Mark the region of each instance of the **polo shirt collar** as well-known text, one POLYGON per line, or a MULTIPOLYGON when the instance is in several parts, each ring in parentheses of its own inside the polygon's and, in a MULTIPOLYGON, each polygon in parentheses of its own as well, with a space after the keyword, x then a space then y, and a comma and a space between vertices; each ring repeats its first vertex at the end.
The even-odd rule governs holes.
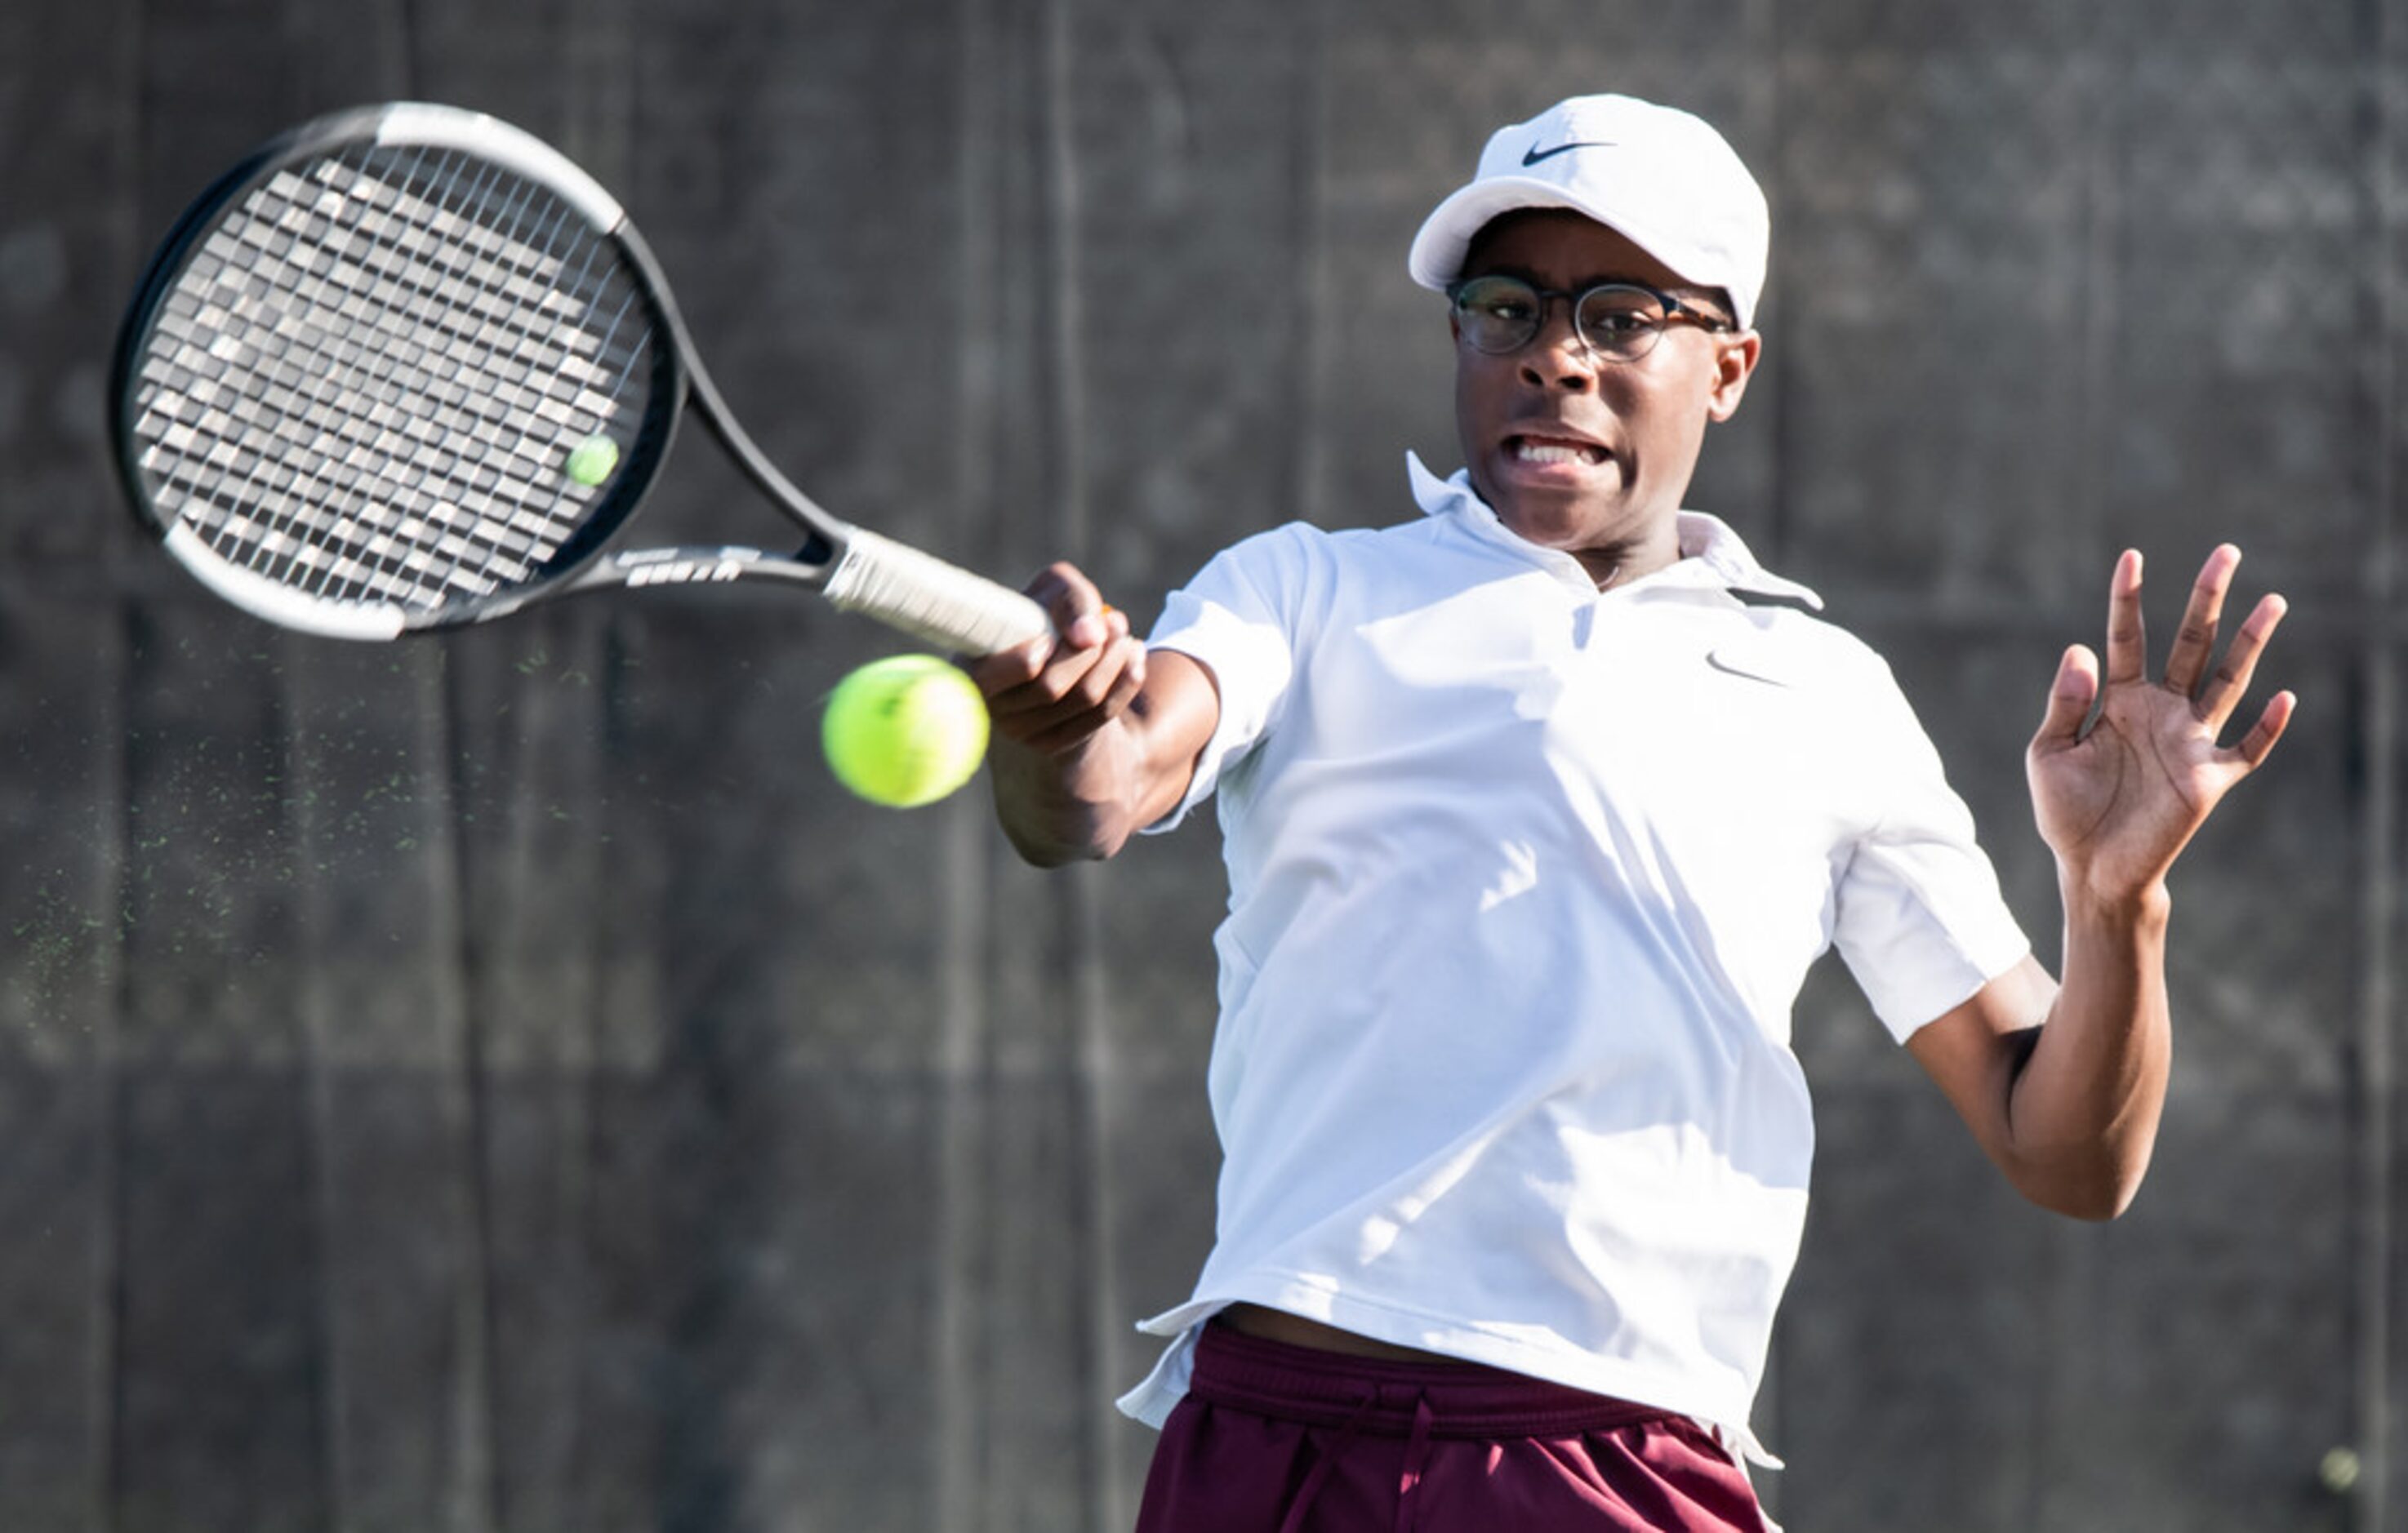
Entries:
MULTIPOLYGON (((1682 509, 1676 523, 1682 559, 1673 566, 1633 584, 1688 586, 1737 591, 1797 600, 1819 611, 1823 600, 1810 588, 1768 571, 1759 565, 1738 534, 1720 519, 1706 513, 1682 509)), ((1413 451, 1408 451, 1407 464, 1413 494, 1425 514, 1458 516, 1469 529, 1487 540, 1510 546, 1526 556, 1541 556, 1550 566, 1567 564, 1592 591, 1595 585, 1570 554, 1536 548, 1505 526, 1470 486, 1467 470, 1459 469, 1448 479, 1439 480, 1413 451)))

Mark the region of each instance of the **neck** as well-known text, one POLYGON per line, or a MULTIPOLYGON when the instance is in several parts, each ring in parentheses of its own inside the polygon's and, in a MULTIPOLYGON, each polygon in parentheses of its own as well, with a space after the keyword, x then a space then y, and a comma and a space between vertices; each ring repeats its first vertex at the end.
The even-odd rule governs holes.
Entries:
POLYGON ((1680 552, 1677 530, 1668 525, 1660 537, 1617 540, 1570 552, 1602 592, 1656 573, 1678 562, 1680 552))

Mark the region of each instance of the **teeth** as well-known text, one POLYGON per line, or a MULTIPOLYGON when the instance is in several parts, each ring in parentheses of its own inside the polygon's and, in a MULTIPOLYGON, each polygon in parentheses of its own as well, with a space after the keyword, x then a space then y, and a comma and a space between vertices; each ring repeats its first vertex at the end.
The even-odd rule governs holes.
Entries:
POLYGON ((1556 465, 1575 463, 1595 463, 1602 460, 1600 450, 1564 443, 1522 438, 1515 443, 1515 455, 1519 461, 1539 465, 1556 465))

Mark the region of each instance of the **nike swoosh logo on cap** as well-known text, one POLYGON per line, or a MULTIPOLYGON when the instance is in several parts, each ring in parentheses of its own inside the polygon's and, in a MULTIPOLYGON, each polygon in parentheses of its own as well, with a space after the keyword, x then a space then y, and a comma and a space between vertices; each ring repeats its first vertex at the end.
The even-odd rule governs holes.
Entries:
POLYGON ((1542 150, 1535 140, 1523 156, 1522 165, 1526 167, 1537 165, 1545 160, 1578 149, 1617 147, 1613 141, 1570 141, 1542 150))

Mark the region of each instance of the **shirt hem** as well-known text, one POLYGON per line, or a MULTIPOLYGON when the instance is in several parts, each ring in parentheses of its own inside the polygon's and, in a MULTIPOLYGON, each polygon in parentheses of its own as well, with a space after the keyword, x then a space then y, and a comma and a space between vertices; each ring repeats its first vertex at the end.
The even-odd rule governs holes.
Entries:
POLYGON ((1196 1332, 1230 1303, 1248 1302, 1290 1312, 1377 1340, 1406 1346, 1692 1417, 1721 1440, 1744 1462, 1778 1469, 1782 1463, 1757 1440, 1748 1424, 1749 1405, 1727 1390, 1708 1389, 1564 1342, 1556 1347, 1539 1346, 1467 1323, 1363 1297, 1338 1293, 1299 1275, 1261 1273, 1247 1282, 1220 1285, 1137 1325, 1139 1332, 1172 1339, 1147 1378, 1117 1401, 1124 1413, 1158 1428, 1187 1390, 1196 1332))

